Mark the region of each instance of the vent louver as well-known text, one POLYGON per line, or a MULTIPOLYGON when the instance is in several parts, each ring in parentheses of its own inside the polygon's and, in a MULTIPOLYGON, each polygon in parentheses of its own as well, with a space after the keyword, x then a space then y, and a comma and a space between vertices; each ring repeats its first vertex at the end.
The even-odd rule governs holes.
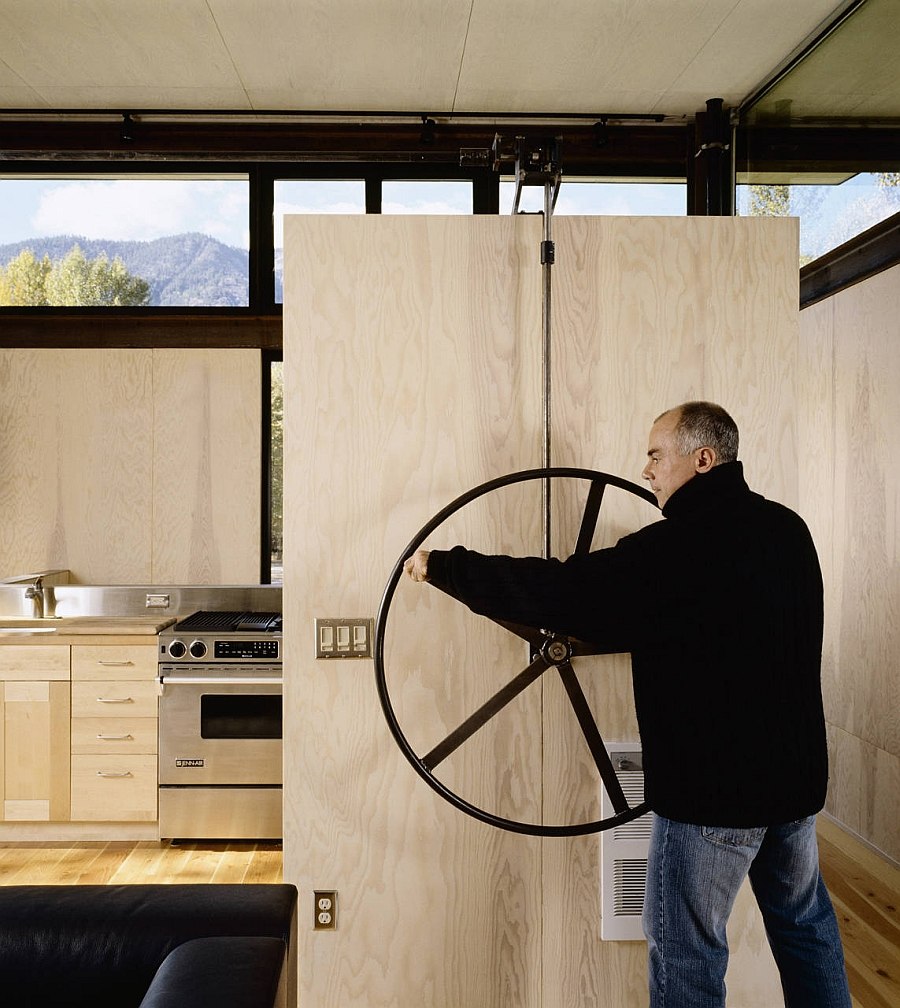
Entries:
MULTIPOLYGON (((652 824, 652 813, 600 834, 601 864, 601 940, 643 940, 641 917, 646 886, 647 861, 652 824)), ((629 806, 638 804, 645 798, 640 743, 613 743, 608 746, 613 765, 629 806)), ((613 814, 611 804, 604 791, 601 803, 601 814, 605 817, 613 814)))

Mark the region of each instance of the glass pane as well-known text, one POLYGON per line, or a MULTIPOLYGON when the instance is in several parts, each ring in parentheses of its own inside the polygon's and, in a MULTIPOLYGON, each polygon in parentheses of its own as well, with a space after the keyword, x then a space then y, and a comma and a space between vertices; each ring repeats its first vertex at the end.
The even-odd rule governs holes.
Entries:
MULTIPOLYGON (((877 120, 892 122, 900 112, 900 76, 897 72, 897 55, 900 50, 900 19, 896 0, 866 0, 813 47, 799 63, 778 80, 744 115, 746 123, 760 125, 784 124, 836 120, 877 120)), ((835 14, 847 4, 835 5, 835 14)))
MULTIPOLYGON (((686 184, 682 182, 632 182, 598 181, 575 182, 563 178, 554 210, 554 215, 682 216, 686 215, 686 184)), ((540 186, 523 186, 518 210, 532 213, 544 209, 544 188, 540 186)), ((511 214, 515 196, 515 182, 502 180, 500 187, 500 214, 511 214)))
POLYGON ((800 218, 800 266, 805 265, 885 219, 900 212, 900 172, 858 173, 823 185, 820 177, 810 174, 805 182, 802 175, 789 176, 790 181, 741 184, 742 175, 737 186, 736 209, 739 216, 795 216, 800 218))
POLYGON ((0 177, 0 305, 41 306, 126 305, 203 307, 248 305, 249 191, 247 176, 210 177, 67 177, 0 177))
POLYGON ((210 693, 201 695, 200 715, 201 739, 281 739, 283 732, 282 695, 278 694, 220 694, 210 693))
POLYGON ((465 215, 473 213, 473 188, 470 180, 445 181, 424 180, 418 181, 386 181, 382 182, 382 214, 393 214, 465 215))
POLYGON ((283 219, 286 214, 364 214, 366 210, 364 181, 360 179, 338 180, 276 180, 274 185, 275 303, 283 303, 283 219))

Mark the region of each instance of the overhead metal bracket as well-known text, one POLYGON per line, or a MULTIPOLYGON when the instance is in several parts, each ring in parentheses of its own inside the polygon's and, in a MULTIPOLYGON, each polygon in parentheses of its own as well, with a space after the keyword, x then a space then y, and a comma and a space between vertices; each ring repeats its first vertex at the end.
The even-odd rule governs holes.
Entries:
POLYGON ((510 140, 496 133, 491 151, 494 171, 501 171, 506 166, 513 165, 515 183, 516 187, 512 213, 518 214, 522 188, 526 186, 540 186, 549 191, 551 213, 555 205, 562 177, 559 151, 562 137, 530 137, 519 134, 510 140))

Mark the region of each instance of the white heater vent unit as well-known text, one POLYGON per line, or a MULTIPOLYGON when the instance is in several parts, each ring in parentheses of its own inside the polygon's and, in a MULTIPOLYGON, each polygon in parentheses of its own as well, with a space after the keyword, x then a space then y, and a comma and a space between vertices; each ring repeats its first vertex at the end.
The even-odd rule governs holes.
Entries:
MULTIPOLYGON (((649 845, 652 826, 652 812, 600 834, 601 870, 601 940, 643 940, 641 921, 645 892, 649 845)), ((608 744, 611 759, 629 806, 633 807, 644 800, 644 783, 640 743, 621 742, 608 744)), ((615 814, 612 805, 604 789, 601 798, 601 813, 604 819, 615 814)))

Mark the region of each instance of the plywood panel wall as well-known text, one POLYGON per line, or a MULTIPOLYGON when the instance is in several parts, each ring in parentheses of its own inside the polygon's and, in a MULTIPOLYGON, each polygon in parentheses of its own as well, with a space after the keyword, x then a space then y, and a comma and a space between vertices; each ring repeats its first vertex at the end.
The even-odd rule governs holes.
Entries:
POLYGON ((823 683, 831 751, 831 780, 828 809, 842 822, 896 860, 900 860, 900 684, 897 656, 900 650, 900 483, 890 449, 900 425, 900 331, 900 268, 895 267, 802 312, 803 442, 810 447, 801 455, 801 497, 820 550, 826 584, 826 632, 823 665, 823 683))
POLYGON ((35 350, 13 349, 0 351, 2 485, 0 489, 4 517, 0 537, 3 576, 56 567, 71 569, 84 583, 141 583, 150 569, 151 541, 150 457, 153 420, 151 350, 35 350))
POLYGON ((4 517, 0 534, 0 577, 44 569, 69 569, 77 582, 99 584, 254 582, 259 580, 260 414, 259 353, 252 351, 167 351, 116 349, 11 349, 0 351, 0 502, 4 517))
MULTIPOLYGON (((309 1008, 397 1006, 555 1008, 595 1005, 635 1008, 646 1003, 644 945, 599 942, 597 837, 544 841, 501 832, 462 816, 430 791, 399 754, 379 710, 371 661, 321 662, 312 657, 314 616, 373 615, 394 562, 426 519, 462 491, 489 478, 541 463, 540 231, 536 218, 304 218, 287 220, 285 265, 287 729, 285 875, 301 888, 301 921, 312 918, 312 889, 337 888, 342 909, 337 933, 301 929, 301 999, 309 1008)), ((791 504, 796 496, 796 440, 793 406, 797 334, 796 223, 783 221, 557 219, 554 278, 553 463, 602 469, 639 479, 649 424, 659 411, 691 396, 723 400, 745 429, 748 473, 761 489, 791 504)), ((387 655, 392 690, 419 753, 481 695, 526 662, 525 651, 430 590, 403 582, 394 594, 387 655)), ((553 683, 547 681, 448 769, 449 783, 513 815, 557 817, 592 809, 597 798, 553 683)), ((536 487, 523 487, 461 513, 428 542, 435 547, 461 541, 487 551, 540 552, 541 503, 536 487)), ((728 987, 734 1008, 776 1002, 778 985, 756 913, 744 893, 731 932, 737 952, 728 987)), ((609 737, 635 737, 626 659, 612 657, 585 675, 609 737)), ((598 546, 657 515, 624 499, 598 532, 598 546)), ((561 551, 570 542, 581 499, 566 490, 554 504, 554 535, 561 551)))
POLYGON ((154 415, 152 510, 152 583, 250 584, 259 582, 261 474, 261 356, 257 350, 154 350, 153 355, 154 415))

